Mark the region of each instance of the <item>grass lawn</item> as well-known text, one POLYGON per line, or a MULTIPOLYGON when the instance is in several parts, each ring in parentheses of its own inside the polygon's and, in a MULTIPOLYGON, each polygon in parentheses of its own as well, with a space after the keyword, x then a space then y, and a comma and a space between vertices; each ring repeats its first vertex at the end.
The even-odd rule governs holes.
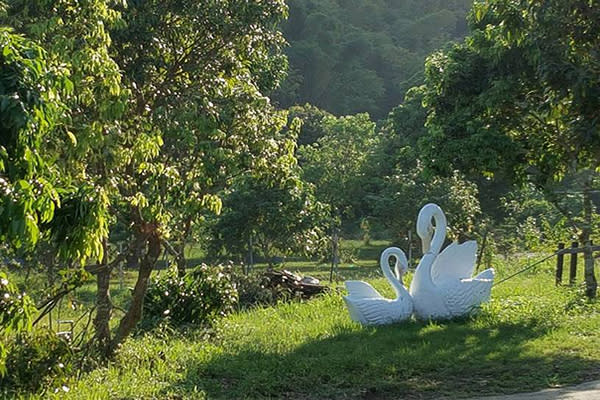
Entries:
MULTIPOLYGON (((492 299, 477 316, 457 321, 435 323, 412 321, 389 326, 364 328, 350 320, 340 293, 336 292, 310 301, 290 303, 232 314, 218 322, 212 332, 191 329, 185 332, 158 331, 127 341, 114 361, 71 382, 69 392, 54 396, 62 398, 98 399, 279 398, 302 399, 328 398, 337 399, 413 399, 447 397, 452 398, 536 390, 600 378, 600 303, 586 303, 579 288, 554 287, 551 260, 533 272, 520 275, 493 288, 492 299)), ((384 279, 377 277, 378 250, 372 262, 340 270, 354 278, 363 276, 384 293, 391 295, 391 291, 384 279)), ((517 269, 498 261, 500 278, 517 269)), ((306 271, 316 275, 320 270, 306 271)))
MULTIPOLYGON (((383 240, 371 240, 367 246, 361 240, 348 240, 344 239, 341 243, 341 247, 342 255, 353 254, 353 260, 342 260, 342 262, 338 267, 336 276, 337 280, 365 278, 380 276, 378 264, 381 252, 387 247, 391 245, 389 241, 383 240)), ((331 266, 329 262, 321 263, 315 260, 309 261, 300 257, 288 257, 283 264, 276 264, 276 268, 285 269, 305 275, 310 275, 324 281, 329 281, 331 266)), ((194 246, 189 246, 186 250, 188 265, 193 266, 205 261, 203 252, 194 246)), ((266 269, 268 265, 266 262, 258 262, 253 266, 258 271, 266 269)))

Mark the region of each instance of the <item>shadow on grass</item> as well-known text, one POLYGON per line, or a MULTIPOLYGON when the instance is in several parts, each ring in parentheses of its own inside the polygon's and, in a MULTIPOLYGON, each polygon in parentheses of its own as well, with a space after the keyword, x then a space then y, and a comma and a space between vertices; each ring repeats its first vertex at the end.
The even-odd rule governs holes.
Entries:
POLYGON ((599 377, 600 362, 587 360, 574 355, 555 353, 532 355, 527 349, 528 342, 547 333, 545 329, 532 324, 500 324, 490 328, 478 328, 473 321, 455 321, 439 325, 411 322, 391 326, 354 330, 338 328, 326 339, 312 341, 286 354, 279 354, 257 351, 245 351, 233 354, 226 351, 205 362, 190 363, 182 380, 165 389, 165 394, 186 397, 198 389, 204 390, 209 398, 288 398, 295 399, 328 398, 389 399, 451 398, 538 390, 552 385, 572 383, 599 377))

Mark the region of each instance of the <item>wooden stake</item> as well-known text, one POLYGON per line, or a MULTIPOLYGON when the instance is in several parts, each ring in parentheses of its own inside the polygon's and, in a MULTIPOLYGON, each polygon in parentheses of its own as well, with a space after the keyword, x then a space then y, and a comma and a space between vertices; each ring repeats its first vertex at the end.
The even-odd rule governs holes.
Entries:
MULTIPOLYGON (((564 253, 560 252, 559 252, 557 256, 556 273, 555 283, 557 287, 558 286, 562 284, 563 265, 564 263, 564 253)), ((558 249, 559 251, 563 249, 564 249, 565 245, 564 243, 559 243, 558 245, 558 249)))
MULTIPOLYGON (((569 284, 572 285, 575 283, 577 271, 577 253, 575 252, 571 253, 570 264, 569 284)), ((578 242, 573 242, 572 245, 572 249, 574 249, 578 248, 578 242)))

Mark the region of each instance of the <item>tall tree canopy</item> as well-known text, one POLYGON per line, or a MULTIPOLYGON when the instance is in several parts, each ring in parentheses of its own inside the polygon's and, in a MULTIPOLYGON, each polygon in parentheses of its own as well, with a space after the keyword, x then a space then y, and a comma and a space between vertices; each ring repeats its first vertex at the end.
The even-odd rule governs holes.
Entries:
MULTIPOLYGON (((428 59, 426 67, 427 92, 425 99, 429 112, 430 135, 423 143, 422 150, 428 154, 429 166, 438 171, 447 171, 457 167, 469 172, 481 172, 489 176, 500 174, 511 177, 518 182, 531 181, 544 189, 548 197, 555 199, 555 184, 572 182, 583 194, 581 223, 570 215, 571 220, 584 242, 589 241, 592 215, 591 189, 595 171, 600 165, 600 133, 599 128, 600 86, 600 8, 598 1, 578 0, 565 2, 561 0, 538 1, 530 0, 487 0, 476 2, 470 16, 471 33, 465 40, 448 51, 436 53, 428 59)), ((593 257, 586 253, 586 278, 588 296, 595 296, 596 284, 593 269, 593 257)))
POLYGON ((480 213, 477 186, 467 180, 457 171, 453 171, 448 177, 431 175, 424 167, 424 161, 418 147, 418 141, 429 134, 424 126, 428 114, 422 104, 424 93, 424 86, 409 89, 403 104, 393 109, 382 127, 379 141, 365 166, 367 176, 371 177, 372 182, 371 187, 373 191, 367 196, 372 209, 372 215, 381 226, 385 227, 389 234, 397 240, 404 240, 409 230, 414 230, 414 218, 420 208, 428 202, 434 202, 440 205, 447 214, 452 235, 456 238, 470 236, 476 231, 475 219, 480 213))
POLYGON ((46 52, 38 45, 6 28, 0 28, 0 60, 2 67, 0 71, 0 164, 0 240, 11 242, 14 246, 33 245, 39 238, 40 225, 53 219, 55 207, 61 203, 55 186, 58 176, 48 164, 48 156, 41 151, 45 141, 51 141, 51 135, 61 119, 64 109, 61 99, 64 87, 70 83, 65 75, 60 76, 60 71, 49 65, 46 52))
POLYGON ((375 123, 371 121, 368 114, 364 113, 351 116, 340 117, 326 116, 321 120, 322 137, 312 144, 303 146, 299 150, 299 156, 305 179, 315 185, 317 198, 321 201, 330 205, 334 217, 345 219, 360 212, 360 205, 364 198, 364 165, 378 140, 375 130, 375 123))

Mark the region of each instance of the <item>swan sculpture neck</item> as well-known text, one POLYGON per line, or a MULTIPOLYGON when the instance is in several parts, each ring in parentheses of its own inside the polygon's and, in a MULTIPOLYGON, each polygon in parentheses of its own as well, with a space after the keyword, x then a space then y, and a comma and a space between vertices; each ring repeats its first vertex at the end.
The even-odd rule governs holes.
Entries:
POLYGON ((411 293, 422 285, 431 288, 433 287, 433 282, 431 276, 431 268, 435 259, 440 252, 446 236, 447 220, 441 208, 435 204, 429 203, 424 206, 420 211, 417 220, 417 233, 422 240, 423 250, 424 254, 416 270, 411 287, 411 293), (435 231, 433 225, 431 220, 435 221, 435 231))
POLYGON ((404 252, 400 249, 396 247, 390 247, 383 251, 380 258, 380 263, 382 271, 384 275, 390 283, 394 290, 397 296, 399 296, 407 292, 400 280, 402 275, 408 270, 408 262, 404 252), (399 275, 397 279, 393 272, 389 264, 389 259, 392 255, 395 259, 395 272, 399 275), (403 269, 398 268, 399 264, 403 269))

